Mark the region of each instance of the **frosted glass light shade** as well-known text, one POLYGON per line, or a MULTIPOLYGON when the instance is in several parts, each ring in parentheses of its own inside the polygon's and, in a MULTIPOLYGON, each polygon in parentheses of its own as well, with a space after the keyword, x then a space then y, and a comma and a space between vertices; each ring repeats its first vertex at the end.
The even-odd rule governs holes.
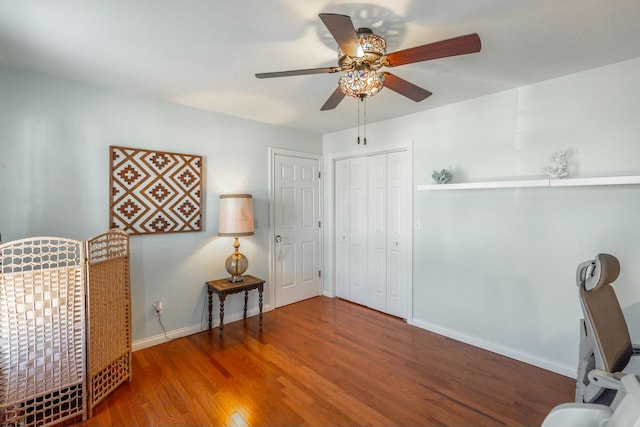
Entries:
POLYGON ((339 86, 344 94, 356 98, 361 98, 374 96, 376 94, 384 87, 385 79, 385 75, 376 71, 363 66, 364 67, 357 67, 352 70, 346 72, 339 78, 339 86))

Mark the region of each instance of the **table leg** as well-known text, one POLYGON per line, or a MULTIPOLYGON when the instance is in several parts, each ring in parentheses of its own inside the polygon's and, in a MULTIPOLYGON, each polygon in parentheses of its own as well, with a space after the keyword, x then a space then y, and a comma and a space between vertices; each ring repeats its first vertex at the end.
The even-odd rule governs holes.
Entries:
POLYGON ((219 295, 220 307, 220 317, 219 334, 222 338, 224 331, 224 303, 226 296, 225 292, 224 294, 222 291, 219 295))
POLYGON ((248 290, 245 290, 244 301, 244 312, 243 317, 245 320, 247 316, 247 312, 248 296, 248 290))
POLYGON ((208 292, 208 329, 210 330, 212 327, 212 300, 213 292, 209 287, 208 292))
POLYGON ((263 286, 261 283, 258 287, 259 299, 259 326, 262 327, 263 321, 263 315, 262 311, 263 307, 263 286))

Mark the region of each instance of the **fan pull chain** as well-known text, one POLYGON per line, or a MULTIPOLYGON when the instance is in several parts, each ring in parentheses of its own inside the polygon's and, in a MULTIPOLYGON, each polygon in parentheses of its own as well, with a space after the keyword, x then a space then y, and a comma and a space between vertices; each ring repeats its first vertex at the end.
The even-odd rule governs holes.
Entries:
POLYGON ((363 98, 364 108, 364 116, 363 114, 364 123, 363 128, 364 126, 364 145, 367 145, 366 132, 366 98, 363 98))
POLYGON ((366 97, 363 96, 359 98, 358 109, 358 115, 357 134, 358 132, 357 140, 357 144, 360 144, 361 140, 360 137, 360 102, 364 104, 363 111, 363 124, 364 134, 363 145, 367 145, 366 132, 366 97))
MULTIPOLYGON (((357 120, 357 144, 360 144, 360 103, 358 103, 357 120)), ((362 101, 362 98, 360 98, 360 101, 362 101)))

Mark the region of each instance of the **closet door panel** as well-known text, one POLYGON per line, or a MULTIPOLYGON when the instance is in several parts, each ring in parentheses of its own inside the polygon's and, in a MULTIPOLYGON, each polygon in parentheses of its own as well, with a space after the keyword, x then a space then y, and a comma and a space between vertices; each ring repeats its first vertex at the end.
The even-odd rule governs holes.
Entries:
POLYGON ((349 300, 351 299, 350 286, 350 182, 350 159, 336 160, 335 173, 335 238, 336 292, 336 296, 349 300))
POLYGON ((407 152, 388 153, 387 158, 387 258, 388 265, 387 274, 387 313, 400 317, 406 318, 408 311, 407 303, 408 295, 408 264, 407 259, 411 255, 408 247, 409 219, 407 182, 408 178, 407 152))
POLYGON ((351 300, 360 304, 367 304, 367 281, 368 277, 367 270, 368 266, 367 241, 368 224, 367 211, 368 204, 367 179, 367 158, 351 158, 350 177, 350 262, 351 263, 350 288, 351 300))
POLYGON ((368 270, 367 293, 367 306, 380 311, 386 312, 387 288, 387 241, 387 162, 386 154, 368 157, 368 219, 369 223, 368 232, 368 259, 371 266, 368 270))

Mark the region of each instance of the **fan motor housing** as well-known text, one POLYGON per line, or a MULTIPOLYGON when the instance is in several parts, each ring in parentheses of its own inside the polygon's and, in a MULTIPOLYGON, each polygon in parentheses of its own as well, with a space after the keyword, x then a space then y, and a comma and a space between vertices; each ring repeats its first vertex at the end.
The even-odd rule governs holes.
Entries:
POLYGON ((380 61, 381 57, 386 54, 386 41, 380 36, 374 34, 370 28, 359 28, 357 31, 358 40, 364 53, 364 57, 352 57, 347 55, 338 47, 338 63, 342 70, 349 70, 357 66, 364 64, 368 65, 369 68, 375 70, 379 69, 382 65, 380 61))

